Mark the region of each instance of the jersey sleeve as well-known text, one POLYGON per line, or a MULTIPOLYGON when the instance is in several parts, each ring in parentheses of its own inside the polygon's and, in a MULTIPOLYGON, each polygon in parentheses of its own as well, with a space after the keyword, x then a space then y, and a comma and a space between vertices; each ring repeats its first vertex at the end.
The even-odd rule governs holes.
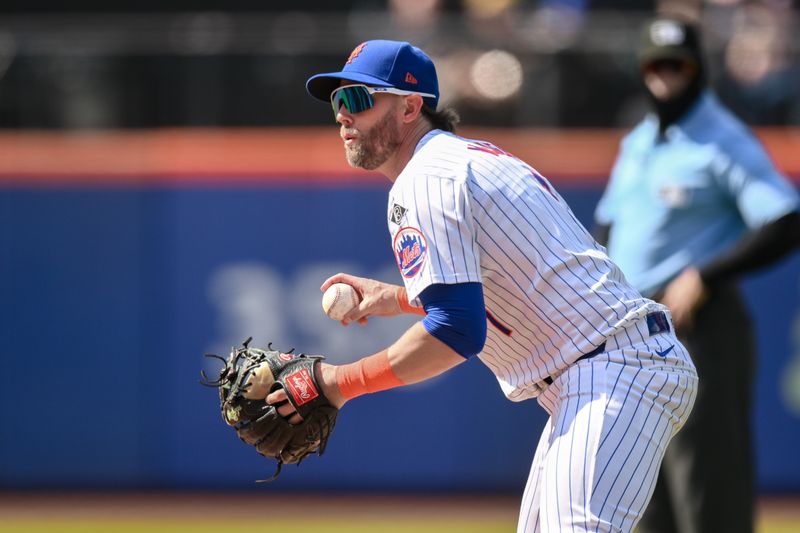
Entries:
POLYGON ((422 305, 417 296, 426 288, 434 284, 481 282, 479 255, 471 206, 471 196, 465 180, 426 175, 404 176, 403 183, 395 183, 389 203, 389 225, 395 259, 407 290, 409 302, 417 306, 422 305))
POLYGON ((797 191, 787 179, 779 173, 758 141, 748 134, 739 138, 729 146, 717 165, 718 173, 717 178, 723 188, 729 192, 736 204, 746 225, 752 229, 758 228, 798 209, 799 205, 797 191))

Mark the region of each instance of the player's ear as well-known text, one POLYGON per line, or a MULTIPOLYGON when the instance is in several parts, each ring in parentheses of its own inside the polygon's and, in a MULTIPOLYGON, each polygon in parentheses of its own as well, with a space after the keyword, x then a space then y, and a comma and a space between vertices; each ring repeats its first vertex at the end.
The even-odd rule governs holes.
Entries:
POLYGON ((423 104, 423 100, 421 96, 417 94, 412 94, 403 98, 403 122, 408 123, 413 122, 421 113, 423 104))

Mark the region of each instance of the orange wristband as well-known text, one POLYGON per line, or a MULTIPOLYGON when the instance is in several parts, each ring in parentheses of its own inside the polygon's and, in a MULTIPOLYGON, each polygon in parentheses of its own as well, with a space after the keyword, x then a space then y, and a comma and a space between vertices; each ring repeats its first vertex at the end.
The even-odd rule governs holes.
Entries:
POLYGON ((401 310, 405 313, 417 314, 423 316, 427 315, 424 308, 412 306, 408 301, 407 292, 406 288, 403 286, 399 286, 396 295, 397 301, 401 310))
POLYGON ((353 363, 336 367, 336 382, 343 397, 347 400, 366 394, 394 388, 404 384, 396 375, 391 367, 388 356, 388 351, 384 350, 383 352, 370 356, 353 363))

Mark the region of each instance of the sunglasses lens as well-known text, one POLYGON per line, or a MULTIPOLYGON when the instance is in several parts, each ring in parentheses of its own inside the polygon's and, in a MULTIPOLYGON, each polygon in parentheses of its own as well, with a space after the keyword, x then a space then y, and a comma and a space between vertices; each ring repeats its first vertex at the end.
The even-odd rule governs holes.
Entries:
POLYGON ((334 113, 337 113, 343 104, 347 111, 352 114, 358 113, 364 111, 373 107, 373 99, 365 87, 361 86, 351 86, 337 89, 332 96, 332 102, 334 113))

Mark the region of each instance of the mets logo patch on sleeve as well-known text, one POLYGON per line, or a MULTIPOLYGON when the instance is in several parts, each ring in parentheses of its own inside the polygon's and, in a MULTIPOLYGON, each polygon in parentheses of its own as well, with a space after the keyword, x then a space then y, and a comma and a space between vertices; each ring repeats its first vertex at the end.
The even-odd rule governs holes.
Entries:
POLYGON ((393 246, 401 275, 406 278, 411 278, 418 274, 425 262, 428 249, 425 237, 418 229, 411 227, 406 227, 400 229, 395 236, 393 246))

